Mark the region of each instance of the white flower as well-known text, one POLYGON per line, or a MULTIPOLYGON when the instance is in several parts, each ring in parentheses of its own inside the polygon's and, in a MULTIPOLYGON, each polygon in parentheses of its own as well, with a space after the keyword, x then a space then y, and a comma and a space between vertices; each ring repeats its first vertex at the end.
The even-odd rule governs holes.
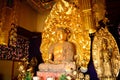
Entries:
POLYGON ((69 80, 73 79, 70 77, 72 76, 70 76, 65 77, 69 80))
POLYGON ((73 71, 73 75, 77 75, 77 71, 73 71))

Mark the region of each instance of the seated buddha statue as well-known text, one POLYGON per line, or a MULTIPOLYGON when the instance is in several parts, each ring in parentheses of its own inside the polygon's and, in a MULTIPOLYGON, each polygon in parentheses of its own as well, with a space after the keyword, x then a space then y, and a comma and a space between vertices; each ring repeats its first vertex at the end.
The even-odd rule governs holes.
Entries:
POLYGON ((72 70, 75 70, 76 68, 74 60, 75 51, 75 47, 71 42, 67 41, 67 34, 66 30, 62 28, 58 28, 56 31, 56 34, 57 42, 51 45, 48 50, 49 58, 48 56, 48 60, 47 62, 49 63, 43 63, 39 65, 39 70, 42 71, 53 71, 57 72, 61 71, 63 72, 65 72, 63 71, 68 72, 72 70))

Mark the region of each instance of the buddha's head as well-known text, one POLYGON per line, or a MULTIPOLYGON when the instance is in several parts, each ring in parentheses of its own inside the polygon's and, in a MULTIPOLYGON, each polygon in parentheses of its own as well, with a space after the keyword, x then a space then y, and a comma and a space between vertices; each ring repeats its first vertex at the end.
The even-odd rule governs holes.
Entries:
POLYGON ((57 38, 59 41, 65 41, 67 38, 67 33, 65 29, 61 27, 59 28, 58 28, 56 32, 57 38))

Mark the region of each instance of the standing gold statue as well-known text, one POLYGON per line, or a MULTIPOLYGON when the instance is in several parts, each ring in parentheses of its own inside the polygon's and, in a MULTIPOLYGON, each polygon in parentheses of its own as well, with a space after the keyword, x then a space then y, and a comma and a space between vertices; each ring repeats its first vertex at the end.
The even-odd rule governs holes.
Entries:
POLYGON ((120 56, 118 47, 116 42, 114 38, 110 33, 107 28, 106 26, 105 28, 101 28, 98 32, 96 32, 93 43, 92 53, 93 53, 92 55, 95 68, 99 79, 102 80, 116 80, 116 78, 118 75, 120 67, 119 68, 120 64, 120 56))

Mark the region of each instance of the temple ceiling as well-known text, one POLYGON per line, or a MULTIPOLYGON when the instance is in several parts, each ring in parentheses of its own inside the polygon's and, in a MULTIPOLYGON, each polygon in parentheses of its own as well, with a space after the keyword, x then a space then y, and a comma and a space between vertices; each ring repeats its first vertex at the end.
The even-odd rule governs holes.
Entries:
MULTIPOLYGON (((120 13, 119 9, 120 5, 118 4, 120 4, 120 0, 105 0, 106 2, 106 9, 108 13, 108 18, 113 21, 114 24, 114 21, 120 21, 119 18, 120 13)), ((30 5, 31 6, 36 10, 39 12, 48 11, 50 11, 56 0, 27 0, 27 1, 30 5)))
POLYGON ((31 6, 36 10, 39 12, 46 11, 52 10, 51 9, 55 2, 54 0, 27 0, 27 1, 30 5, 31 6))

